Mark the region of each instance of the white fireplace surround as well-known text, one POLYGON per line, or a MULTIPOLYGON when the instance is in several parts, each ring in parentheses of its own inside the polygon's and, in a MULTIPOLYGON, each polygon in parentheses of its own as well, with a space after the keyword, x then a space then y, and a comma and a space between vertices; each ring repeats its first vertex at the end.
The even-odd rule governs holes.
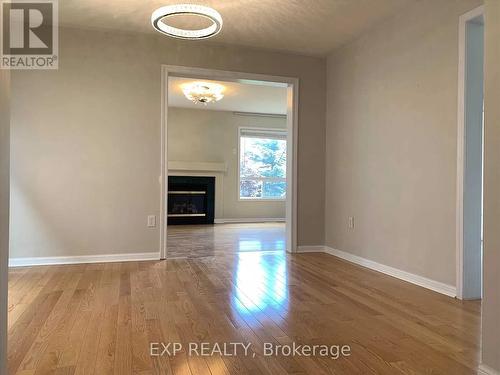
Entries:
POLYGON ((215 177, 215 223, 218 224, 224 223, 277 222, 285 222, 286 218, 271 218, 267 217, 259 218, 223 218, 224 206, 224 178, 227 172, 228 167, 227 163, 209 162, 175 161, 168 161, 168 176, 190 176, 211 177, 215 177))

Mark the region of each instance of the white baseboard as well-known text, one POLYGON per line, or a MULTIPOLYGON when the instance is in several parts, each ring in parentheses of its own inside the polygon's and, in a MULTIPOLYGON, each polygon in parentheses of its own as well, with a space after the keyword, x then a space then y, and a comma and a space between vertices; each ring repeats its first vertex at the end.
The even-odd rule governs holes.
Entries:
POLYGON ((328 247, 325 247, 325 252, 351 262, 371 269, 397 278, 434 291, 451 297, 456 297, 456 287, 451 285, 446 284, 421 276, 414 274, 395 268, 364 258, 352 254, 328 247))
POLYGON ((297 249, 296 253, 302 253, 321 252, 325 252, 325 246, 321 245, 312 245, 310 246, 298 246, 297 249))
POLYGON ((486 365, 481 363, 479 367, 479 370, 478 375, 500 375, 500 372, 495 370, 492 368, 486 365))
POLYGON ((254 223, 273 222, 284 222, 287 220, 284 218, 216 218, 214 221, 215 224, 232 223, 254 223))
POLYGON ((452 297, 456 297, 456 287, 451 285, 446 284, 421 276, 414 274, 367 259, 342 251, 326 246, 299 246, 296 253, 324 252, 342 259, 356 264, 385 274, 437 292, 452 297))
POLYGON ((94 263, 122 262, 135 261, 159 260, 161 255, 157 252, 149 252, 147 253, 130 253, 98 255, 80 256, 68 256, 46 257, 13 258, 9 259, 9 267, 37 266, 38 265, 62 265, 71 264, 94 263))

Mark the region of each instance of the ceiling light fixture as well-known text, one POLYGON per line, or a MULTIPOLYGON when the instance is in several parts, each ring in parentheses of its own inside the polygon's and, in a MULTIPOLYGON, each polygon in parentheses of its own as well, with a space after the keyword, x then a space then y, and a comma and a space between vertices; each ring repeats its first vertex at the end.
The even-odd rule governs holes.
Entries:
POLYGON ((221 15, 214 9, 209 7, 192 4, 179 4, 160 7, 152 13, 151 20, 153 27, 158 31, 171 37, 183 39, 206 39, 214 36, 220 32, 223 23, 221 15), (212 22, 212 25, 206 28, 196 30, 182 29, 171 26, 164 22, 170 17, 178 16, 179 15, 192 15, 207 18, 212 22))
POLYGON ((202 82, 194 82, 190 83, 182 84, 181 88, 186 98, 196 103, 201 103, 205 105, 218 101, 224 97, 223 92, 225 88, 224 86, 216 83, 202 82))

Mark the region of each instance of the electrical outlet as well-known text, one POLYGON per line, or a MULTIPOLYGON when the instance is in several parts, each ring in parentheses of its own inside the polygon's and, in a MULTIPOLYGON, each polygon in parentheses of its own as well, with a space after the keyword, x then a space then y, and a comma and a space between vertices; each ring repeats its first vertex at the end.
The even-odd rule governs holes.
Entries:
POLYGON ((155 228, 156 226, 156 216, 154 215, 149 215, 147 219, 147 226, 151 228, 155 228))
POLYGON ((348 225, 349 229, 354 229, 354 217, 352 216, 350 216, 348 221, 348 225))

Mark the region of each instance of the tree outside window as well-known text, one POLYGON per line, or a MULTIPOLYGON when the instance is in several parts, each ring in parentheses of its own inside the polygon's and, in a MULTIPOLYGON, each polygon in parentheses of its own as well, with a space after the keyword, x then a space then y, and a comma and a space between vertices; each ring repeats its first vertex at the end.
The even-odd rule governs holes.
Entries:
POLYGON ((258 200, 259 199, 280 199, 284 200, 286 197, 286 132, 279 130, 245 129, 240 129, 240 199, 258 200))

